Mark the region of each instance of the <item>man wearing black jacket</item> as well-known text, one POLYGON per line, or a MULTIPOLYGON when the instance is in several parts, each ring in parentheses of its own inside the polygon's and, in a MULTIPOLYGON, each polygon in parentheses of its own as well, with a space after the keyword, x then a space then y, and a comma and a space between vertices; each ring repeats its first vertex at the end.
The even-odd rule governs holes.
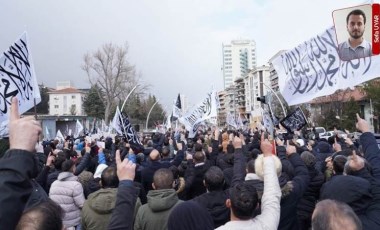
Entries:
POLYGON ((32 191, 32 186, 30 179, 35 177, 37 173, 37 166, 34 157, 35 147, 39 134, 42 130, 40 125, 33 116, 20 118, 18 110, 18 101, 15 96, 12 101, 9 124, 10 144, 10 148, 0 160, 0 223, 1 229, 15 229, 27 201, 32 191))

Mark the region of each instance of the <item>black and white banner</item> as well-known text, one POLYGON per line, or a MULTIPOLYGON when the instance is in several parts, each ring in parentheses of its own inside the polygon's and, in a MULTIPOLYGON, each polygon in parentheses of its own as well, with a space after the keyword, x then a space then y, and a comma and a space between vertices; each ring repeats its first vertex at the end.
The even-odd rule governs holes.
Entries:
POLYGON ((181 112, 182 107, 181 98, 180 99, 180 95, 179 93, 177 99, 173 105, 172 117, 175 118, 180 118, 182 115, 182 110, 181 112))
POLYGON ((41 100, 40 94, 37 82, 29 44, 26 31, 24 32, 20 38, 15 43, 10 46, 8 50, 1 55, 0 60, 0 122, 8 119, 8 114, 12 96, 18 97, 19 105, 19 112, 22 114, 34 106, 34 98, 38 104, 41 100))
POLYGON ((280 91, 283 96, 289 105, 293 105, 308 102, 317 97, 333 94, 337 90, 355 86, 359 84, 370 80, 379 77, 380 69, 380 56, 374 56, 356 59, 349 61, 342 61, 338 54, 338 47, 335 28, 333 27, 328 29, 321 34, 303 43, 291 50, 283 53, 274 59, 272 63, 278 75, 280 91))
POLYGON ((212 118, 217 117, 217 108, 216 91, 213 91, 207 95, 206 99, 204 100, 196 106, 185 115, 179 118, 180 122, 185 125, 186 129, 191 133, 195 133, 199 126, 201 122, 212 118))
POLYGON ((299 106, 294 112, 288 115, 283 119, 280 121, 281 125, 289 131, 292 132, 299 130, 308 123, 305 116, 303 112, 299 106))

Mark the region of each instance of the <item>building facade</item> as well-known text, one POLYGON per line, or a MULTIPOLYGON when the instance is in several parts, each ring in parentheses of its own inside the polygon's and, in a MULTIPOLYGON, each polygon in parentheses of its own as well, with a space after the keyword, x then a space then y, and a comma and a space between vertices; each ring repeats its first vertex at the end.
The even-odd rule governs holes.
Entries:
POLYGON ((223 64, 222 67, 223 74, 224 90, 232 85, 233 85, 235 80, 240 77, 244 77, 248 72, 256 66, 256 44, 254 40, 233 40, 228 44, 223 44, 222 47, 223 64))
POLYGON ((67 82, 57 82, 57 89, 52 91, 48 92, 49 96, 49 115, 78 115, 80 116, 85 115, 83 105, 84 98, 86 93, 73 87, 71 83, 67 82))
POLYGON ((270 87, 270 77, 269 66, 263 65, 252 70, 244 77, 245 93, 245 109, 246 113, 250 119, 251 124, 255 122, 260 121, 262 116, 261 102, 257 100, 257 97, 265 96, 271 90, 267 87, 270 87))
POLYGON ((270 80, 270 86, 274 92, 278 92, 279 90, 279 82, 278 75, 271 62, 284 52, 286 52, 286 50, 282 50, 278 52, 269 60, 269 64, 270 80))

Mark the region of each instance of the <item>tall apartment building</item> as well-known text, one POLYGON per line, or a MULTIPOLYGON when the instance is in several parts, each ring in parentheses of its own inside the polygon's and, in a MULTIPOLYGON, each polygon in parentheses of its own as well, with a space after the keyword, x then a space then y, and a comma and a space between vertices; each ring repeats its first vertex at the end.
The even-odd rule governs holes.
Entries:
POLYGON ((278 75, 272 64, 272 61, 284 52, 286 52, 286 50, 282 50, 278 52, 269 60, 270 68, 269 66, 270 76, 270 83, 271 87, 275 93, 279 91, 279 89, 278 75))
POLYGON ((224 90, 232 85, 233 85, 235 80, 240 77, 244 77, 249 71, 256 67, 256 44, 254 40, 233 40, 228 44, 222 44, 223 64, 222 68, 223 72, 224 90))

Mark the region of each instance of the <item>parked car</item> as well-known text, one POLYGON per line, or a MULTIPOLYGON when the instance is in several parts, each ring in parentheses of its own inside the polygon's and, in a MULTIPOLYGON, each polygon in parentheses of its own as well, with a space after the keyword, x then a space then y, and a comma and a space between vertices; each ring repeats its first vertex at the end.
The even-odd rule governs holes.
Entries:
POLYGON ((340 130, 336 130, 338 131, 328 131, 321 135, 320 134, 320 139, 323 139, 328 140, 328 138, 336 135, 337 133, 338 137, 345 139, 346 137, 347 139, 347 134, 344 132, 340 130))

